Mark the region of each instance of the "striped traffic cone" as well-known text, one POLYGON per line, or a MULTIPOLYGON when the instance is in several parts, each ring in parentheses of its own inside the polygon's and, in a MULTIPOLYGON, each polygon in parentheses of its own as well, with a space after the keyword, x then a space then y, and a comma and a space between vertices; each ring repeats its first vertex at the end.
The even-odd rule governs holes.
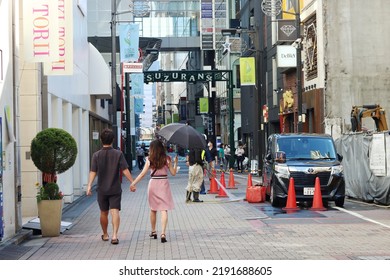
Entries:
POLYGON ((210 190, 207 192, 210 194, 218 194, 218 187, 216 181, 216 171, 214 170, 213 169, 212 174, 210 181, 210 190))
POLYGON ((226 185, 224 175, 224 173, 221 173, 220 181, 221 185, 219 188, 219 191, 217 196, 215 197, 219 198, 228 197, 228 195, 226 193, 225 188, 226 190, 226 185))

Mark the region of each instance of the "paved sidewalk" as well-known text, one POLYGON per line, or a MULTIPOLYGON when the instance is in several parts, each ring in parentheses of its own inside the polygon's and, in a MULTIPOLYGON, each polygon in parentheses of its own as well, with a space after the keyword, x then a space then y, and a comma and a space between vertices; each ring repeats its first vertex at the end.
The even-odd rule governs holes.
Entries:
MULTIPOLYGON (((138 185, 135 194, 128 190, 129 183, 126 179, 123 183, 123 194, 121 216, 121 224, 119 232, 120 245, 113 245, 108 242, 101 241, 101 231, 99 221, 99 212, 95 196, 83 198, 83 202, 77 208, 88 206, 76 217, 77 210, 67 210, 63 216, 63 220, 70 220, 69 217, 74 218, 72 227, 56 238, 43 238, 39 236, 26 243, 26 247, 31 245, 37 248, 24 255, 21 259, 135 259, 139 260, 152 259, 225 259, 254 258, 254 253, 247 252, 252 246, 250 242, 242 250, 238 250, 233 254, 226 252, 227 248, 240 248, 242 240, 236 238, 251 232, 247 239, 255 238, 246 218, 257 218, 264 215, 244 201, 245 195, 247 178, 246 174, 235 175, 235 180, 238 188, 233 190, 228 189, 229 196, 225 198, 216 198, 216 194, 201 195, 202 203, 185 203, 185 191, 188 175, 188 169, 181 164, 181 169, 176 177, 169 177, 176 208, 168 213, 169 217, 167 232, 167 243, 162 244, 159 237, 156 241, 149 237, 150 230, 149 211, 146 195, 148 176, 143 179, 138 185)), ((158 214, 157 232, 160 228, 160 215, 158 214)), ((226 185, 229 178, 229 173, 225 173, 226 185)), ((206 189, 209 189, 209 183, 206 177, 206 189)), ((134 172, 135 177, 140 171, 136 170, 134 172)), ((253 178, 254 184, 257 179, 253 178)))

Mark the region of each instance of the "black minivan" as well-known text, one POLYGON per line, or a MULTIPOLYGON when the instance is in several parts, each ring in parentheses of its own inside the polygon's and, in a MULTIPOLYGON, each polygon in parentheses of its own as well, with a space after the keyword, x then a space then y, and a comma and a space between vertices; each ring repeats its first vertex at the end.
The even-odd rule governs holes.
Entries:
POLYGON ((272 205, 284 207, 287 201, 289 183, 292 176, 294 179, 295 191, 297 203, 304 202, 311 205, 313 199, 315 181, 316 177, 319 177, 322 198, 324 206, 328 206, 328 201, 334 201, 336 206, 343 207, 345 199, 345 184, 342 163, 342 156, 337 153, 333 139, 330 135, 324 134, 288 133, 284 134, 271 134, 268 139, 266 152, 263 161, 263 170, 262 175, 263 185, 267 189, 266 194, 272 205))

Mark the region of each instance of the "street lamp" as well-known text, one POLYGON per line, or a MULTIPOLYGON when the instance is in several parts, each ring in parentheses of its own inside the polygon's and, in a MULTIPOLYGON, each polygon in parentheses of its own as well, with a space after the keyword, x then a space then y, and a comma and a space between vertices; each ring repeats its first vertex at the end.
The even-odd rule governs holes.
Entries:
MULTIPOLYGON (((232 155, 234 154, 235 147, 234 138, 234 118, 235 114, 234 110, 234 106, 233 89, 234 85, 230 82, 228 85, 228 97, 229 119, 229 143, 232 155)), ((252 41, 254 41, 254 37, 257 31, 251 29, 243 28, 229 28, 227 29, 222 29, 220 33, 224 36, 235 36, 237 33, 240 37, 242 34, 247 34, 252 41)), ((233 81, 233 73, 231 69, 228 75, 229 75, 229 81, 233 81)), ((230 159, 230 167, 234 166, 234 160, 235 162, 234 155, 230 159)), ((229 56, 228 65, 232 68, 230 61, 230 54, 229 56)), ((247 50, 247 46, 245 46, 244 50, 241 50, 241 54, 242 53, 247 50)), ((233 64, 238 60, 238 58, 233 64)))
MULTIPOLYGON (((117 47, 116 40, 116 24, 121 21, 116 21, 116 17, 120 15, 131 13, 135 16, 141 16, 147 13, 150 7, 147 3, 147 0, 132 0, 129 6, 129 11, 118 12, 117 1, 119 0, 111 0, 111 56, 111 75, 112 109, 112 129, 115 136, 113 144, 113 148, 118 148, 118 135, 117 112, 117 81, 116 77, 117 73, 116 64, 117 47)), ((130 122, 130 116, 127 116, 127 121, 130 122)), ((151 53, 154 54, 154 47, 151 53)))

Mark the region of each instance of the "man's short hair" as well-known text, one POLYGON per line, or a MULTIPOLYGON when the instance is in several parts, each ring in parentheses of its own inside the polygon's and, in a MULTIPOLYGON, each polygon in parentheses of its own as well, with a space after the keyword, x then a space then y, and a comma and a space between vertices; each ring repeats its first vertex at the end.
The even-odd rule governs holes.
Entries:
POLYGON ((113 143, 114 139, 114 134, 112 130, 108 128, 106 128, 101 132, 101 136, 100 137, 103 145, 111 145, 113 143))

